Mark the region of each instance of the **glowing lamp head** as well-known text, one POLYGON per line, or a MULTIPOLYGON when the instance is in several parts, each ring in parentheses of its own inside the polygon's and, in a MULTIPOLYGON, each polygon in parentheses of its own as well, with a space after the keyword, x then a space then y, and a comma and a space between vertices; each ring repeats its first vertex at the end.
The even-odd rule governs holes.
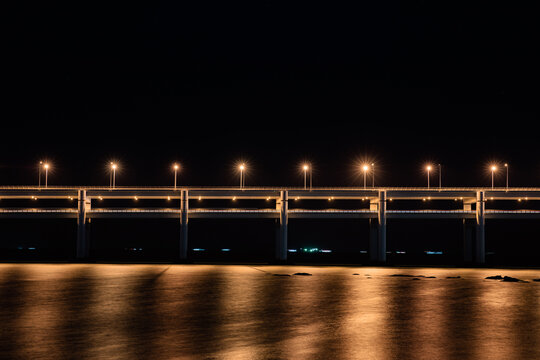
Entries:
POLYGON ((111 165, 111 169, 116 170, 117 169, 117 165, 113 163, 111 165))
POLYGON ((430 165, 429 165, 426 167, 427 171, 431 171, 432 170, 432 166, 430 165))
POLYGON ((49 169, 49 164, 47 163, 45 163, 44 166, 45 169, 49 169))
POLYGON ((363 169, 364 172, 367 172, 369 170, 369 166, 367 165, 363 165, 362 169, 363 169))
POLYGON ((240 171, 244 171, 245 169, 245 165, 243 164, 242 163, 239 167, 240 171))
POLYGON ((309 169, 309 166, 306 164, 303 165, 303 170, 306 171, 309 169))
POLYGON ((493 172, 497 170, 497 168, 494 164, 492 167, 491 165, 491 171, 493 172))
POLYGON ((178 170, 179 169, 179 165, 178 164, 174 164, 173 166, 174 170, 178 170))

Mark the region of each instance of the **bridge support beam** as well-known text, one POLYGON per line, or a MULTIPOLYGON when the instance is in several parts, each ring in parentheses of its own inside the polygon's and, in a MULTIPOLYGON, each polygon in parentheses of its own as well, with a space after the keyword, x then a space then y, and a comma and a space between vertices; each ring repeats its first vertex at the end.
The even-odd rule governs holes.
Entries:
POLYGON ((378 227, 378 246, 377 250, 378 262, 382 263, 386 263, 386 219, 387 221, 386 212, 387 200, 386 195, 386 191, 379 191, 379 196, 378 227))
POLYGON ((276 208, 280 211, 280 221, 278 235, 276 241, 276 261, 281 262, 285 262, 287 259, 288 235, 288 191, 280 191, 280 197, 276 204, 276 208))
POLYGON ((89 231, 87 224, 89 219, 87 219, 87 213, 91 208, 91 201, 86 195, 86 190, 78 190, 78 202, 77 235, 76 254, 76 258, 79 260, 87 259, 89 256, 89 251, 90 247, 89 240, 89 231))
MULTIPOLYGON (((369 221, 369 245, 368 249, 369 255, 369 261, 373 263, 377 263, 377 258, 378 236, 378 219, 370 218, 369 221)), ((370 211, 378 211, 378 199, 374 199, 370 201, 370 211)))
MULTIPOLYGON (((386 191, 382 190, 379 193, 379 198, 377 203, 378 219, 370 219, 370 247, 369 251, 370 261, 374 263, 386 263, 386 208, 387 202, 386 195, 386 191)), ((374 211, 373 203, 369 206, 374 211)))
POLYGON ((476 212, 476 228, 475 251, 475 263, 480 264, 485 264, 485 204, 486 200, 484 191, 477 191, 476 212))
POLYGON ((181 190, 181 205, 180 203, 181 208, 180 221, 181 229, 180 236, 179 253, 179 257, 180 261, 186 261, 188 256, 188 221, 189 199, 189 195, 187 190, 181 190))

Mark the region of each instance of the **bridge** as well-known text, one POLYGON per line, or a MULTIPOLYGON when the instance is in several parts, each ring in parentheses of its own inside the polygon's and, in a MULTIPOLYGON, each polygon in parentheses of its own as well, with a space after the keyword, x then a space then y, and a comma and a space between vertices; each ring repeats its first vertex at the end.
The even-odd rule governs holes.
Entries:
POLYGON ((386 260, 386 231, 388 219, 459 219, 463 221, 464 233, 464 262, 485 264, 485 219, 540 219, 540 210, 520 210, 488 209, 486 203, 492 200, 514 201, 531 200, 540 200, 540 188, 403 188, 391 187, 367 188, 322 188, 246 187, 241 188, 221 187, 93 187, 89 186, 71 187, 52 187, 4 186, 0 188, 0 200, 7 199, 35 200, 40 199, 66 199, 74 202, 73 207, 57 208, 38 206, 38 201, 35 207, 0 207, 0 218, 68 218, 77 220, 76 258, 82 260, 89 258, 89 236, 86 225, 93 219, 104 218, 177 218, 181 225, 178 260, 185 261, 188 257, 188 219, 234 219, 275 219, 279 224, 276 238, 275 259, 279 261, 287 261, 288 219, 368 219, 370 224, 369 247, 369 258, 373 263, 384 264, 386 260), (180 206, 176 208, 164 207, 151 208, 145 207, 132 208, 92 207, 95 202, 105 199, 119 200, 124 199, 142 200, 146 199, 179 200, 180 206), (265 208, 190 208, 190 202, 204 199, 225 200, 265 200, 265 208), (289 208, 289 202, 301 199, 303 201, 324 200, 331 204, 336 199, 350 204, 353 208, 341 209, 329 208, 317 209, 289 208), (429 201, 435 209, 388 209, 388 202, 403 200, 429 201), (459 209, 436 209, 437 201, 454 201, 459 203, 459 209))

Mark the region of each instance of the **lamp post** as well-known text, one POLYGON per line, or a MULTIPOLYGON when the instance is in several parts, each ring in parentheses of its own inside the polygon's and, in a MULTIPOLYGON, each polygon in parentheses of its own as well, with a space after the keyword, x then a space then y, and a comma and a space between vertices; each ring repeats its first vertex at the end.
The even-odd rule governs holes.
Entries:
POLYGON ((43 165, 43 161, 40 161, 38 167, 38 188, 42 187, 41 186, 41 170, 43 165))
POLYGON ((438 164, 439 174, 439 189, 442 189, 442 168, 440 163, 438 164))
POLYGON ((240 173, 240 189, 244 189, 243 188, 245 184, 244 174, 245 168, 246 170, 245 164, 241 164, 239 167, 240 173))
POLYGON ((372 186, 374 189, 375 185, 375 176, 374 163, 371 164, 372 172, 372 186))
POLYGON ((111 167, 111 173, 112 179, 111 177, 110 187, 114 189, 115 187, 115 175, 117 167, 117 164, 113 162, 110 163, 111 167))
POLYGON ((304 190, 308 189, 307 188, 307 171, 309 170, 309 166, 306 164, 303 165, 304 179, 304 190))
POLYGON ((498 168, 494 165, 491 166, 491 171, 492 185, 492 189, 494 189, 494 173, 497 169, 498 168))
POLYGON ((312 191, 312 166, 310 164, 309 168, 309 172, 310 184, 310 191, 312 191))
POLYGON ((506 162, 504 165, 506 169, 506 191, 508 191, 509 187, 509 166, 506 162))
POLYGON ((432 170, 432 166, 430 165, 429 164, 426 168, 427 172, 427 186, 429 190, 430 187, 430 171, 432 170))
POLYGON ((366 189, 366 179, 367 173, 369 169, 369 166, 366 164, 364 164, 362 168, 364 176, 364 189, 366 189))
POLYGON ((177 185, 177 173, 179 169, 179 165, 175 163, 173 166, 174 172, 174 188, 176 191, 177 185))
POLYGON ((45 188, 47 188, 48 184, 48 174, 49 164, 47 163, 46 162, 43 166, 45 170, 45 188))
POLYGON ((309 186, 310 192, 312 189, 312 169, 311 165, 306 163, 302 167, 302 169, 304 173, 304 190, 308 189, 307 188, 307 183, 308 171, 309 169, 309 186))

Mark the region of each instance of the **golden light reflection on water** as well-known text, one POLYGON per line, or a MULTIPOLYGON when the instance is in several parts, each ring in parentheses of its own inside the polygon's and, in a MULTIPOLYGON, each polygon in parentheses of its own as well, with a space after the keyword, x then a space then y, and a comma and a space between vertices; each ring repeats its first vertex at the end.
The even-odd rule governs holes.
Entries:
POLYGON ((537 270, 352 268, 344 267, 176 265, 0 264, 0 358, 12 359, 63 358, 244 359, 540 359, 540 309, 539 305, 540 283, 506 283, 483 279, 489 275, 504 274, 527 280, 540 277, 537 270), (396 277, 391 274, 425 275, 416 280, 410 277, 396 277), (313 276, 291 275, 297 272, 308 272, 313 276), (446 279, 459 274, 460 279, 446 279), (277 276, 273 274, 288 274, 293 276, 277 276))

